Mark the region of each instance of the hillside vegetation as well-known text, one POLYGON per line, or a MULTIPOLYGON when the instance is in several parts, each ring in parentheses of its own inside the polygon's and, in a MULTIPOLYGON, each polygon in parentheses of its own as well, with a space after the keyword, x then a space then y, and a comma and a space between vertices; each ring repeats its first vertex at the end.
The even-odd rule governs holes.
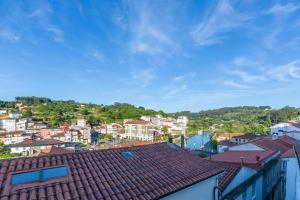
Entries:
POLYGON ((228 107, 217 109, 198 112, 193 113, 187 111, 179 112, 174 114, 175 116, 184 115, 188 116, 190 118, 190 122, 188 131, 191 133, 195 132, 199 130, 210 130, 216 132, 241 132, 259 134, 267 134, 271 125, 281 122, 289 120, 298 119, 300 113, 300 109, 292 107, 287 106, 283 108, 279 109, 273 109, 268 106, 253 107, 255 106, 242 106, 240 107, 228 107))
POLYGON ((137 107, 133 105, 125 103, 115 103, 112 105, 108 105, 86 104, 76 102, 72 100, 66 101, 55 101, 47 98, 33 97, 16 97, 16 100, 7 102, 3 101, 0 101, 0 107, 7 108, 11 110, 15 110, 17 103, 22 103, 28 107, 26 107, 21 109, 22 117, 31 117, 35 120, 39 120, 48 121, 51 127, 55 127, 66 122, 70 123, 77 119, 78 116, 83 116, 87 119, 88 123, 94 124, 101 123, 121 122, 125 119, 132 118, 139 118, 143 115, 151 115, 160 114, 166 116, 167 114, 161 111, 156 111, 142 107, 137 107))
POLYGON ((274 109, 269 106, 261 106, 257 107, 251 106, 229 107, 197 112, 192 112, 186 111, 169 114, 159 111, 144 108, 125 103, 115 103, 112 105, 99 105, 95 104, 79 103, 72 100, 64 101, 57 101, 41 97, 16 97, 14 101, 0 101, 0 108, 7 108, 11 110, 16 110, 16 106, 18 103, 22 103, 28 107, 20 109, 23 117, 31 117, 35 120, 41 120, 48 121, 51 127, 55 127, 66 122, 71 123, 79 116, 84 116, 90 124, 121 122, 125 119, 132 118, 136 119, 139 118, 143 115, 153 115, 160 114, 164 116, 175 116, 185 115, 189 117, 190 121, 188 129, 188 133, 195 133, 200 130, 208 130, 216 132, 241 132, 259 134, 268 134, 270 125, 289 120, 297 119, 300 115, 300 109, 287 106, 280 109, 274 109))

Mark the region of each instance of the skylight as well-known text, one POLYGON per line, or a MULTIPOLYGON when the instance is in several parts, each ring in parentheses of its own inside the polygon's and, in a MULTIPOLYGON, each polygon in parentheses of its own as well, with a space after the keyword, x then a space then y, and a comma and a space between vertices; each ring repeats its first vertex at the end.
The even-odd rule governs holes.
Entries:
POLYGON ((12 185, 21 184, 39 181, 43 181, 68 175, 68 171, 67 167, 58 167, 54 168, 51 168, 33 171, 29 172, 14 174, 12 177, 11 183, 12 185))
POLYGON ((131 152, 123 152, 121 153, 124 157, 128 158, 132 158, 136 156, 131 152))

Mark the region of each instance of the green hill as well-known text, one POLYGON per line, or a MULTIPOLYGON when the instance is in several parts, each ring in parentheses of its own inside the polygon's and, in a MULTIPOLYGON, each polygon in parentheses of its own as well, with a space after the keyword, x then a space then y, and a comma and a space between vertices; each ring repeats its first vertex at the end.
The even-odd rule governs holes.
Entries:
POLYGON ((16 100, 7 102, 3 101, 0 101, 0 107, 15 110, 18 103, 22 103, 27 106, 20 111, 23 117, 31 117, 35 120, 41 120, 48 121, 51 127, 55 127, 66 122, 71 122, 77 119, 78 116, 83 116, 87 119, 88 123, 95 124, 100 122, 105 123, 118 122, 122 123, 123 119, 132 118, 139 118, 143 115, 151 115, 160 114, 166 116, 167 114, 161 111, 157 111, 149 109, 145 109, 144 107, 137 107, 133 105, 125 103, 115 103, 112 105, 103 105, 80 103, 76 102, 72 100, 66 101, 57 101, 46 98, 40 97, 16 97, 16 100))

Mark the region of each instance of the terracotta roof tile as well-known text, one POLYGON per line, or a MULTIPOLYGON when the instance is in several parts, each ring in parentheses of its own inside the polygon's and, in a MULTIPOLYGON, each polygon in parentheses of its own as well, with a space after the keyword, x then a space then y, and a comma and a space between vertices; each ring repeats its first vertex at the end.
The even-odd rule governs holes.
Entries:
POLYGON ((289 147, 289 144, 284 143, 283 140, 277 140, 279 139, 273 140, 272 137, 260 137, 260 138, 252 140, 250 143, 257 145, 257 146, 266 150, 269 150, 280 151, 281 154, 284 153, 292 147, 289 147))
POLYGON ((150 122, 142 120, 129 120, 124 123, 125 124, 131 124, 142 125, 146 125, 150 124, 150 122))
POLYGON ((282 154, 281 157, 282 158, 286 158, 295 157, 295 154, 294 149, 289 149, 289 150, 282 154))
POLYGON ((61 154, 27 158, 20 158, 8 160, 0 160, 0 172, 3 176, 4 182, 1 186, 0 191, 0 199, 21 199, 21 192, 25 199, 126 199, 157 199, 178 190, 212 176, 219 174, 224 170, 211 161, 205 160, 193 155, 189 152, 178 147, 171 146, 167 143, 156 144, 124 148, 76 153, 61 154), (46 166, 53 167, 66 165, 70 172, 68 176, 51 180, 39 182, 23 184, 12 186, 8 174, 8 169, 14 173, 43 168, 46 166), (124 157, 121 153, 131 151, 135 156, 131 158, 124 157))
POLYGON ((227 151, 223 153, 216 154, 206 159, 208 159, 217 162, 224 163, 244 165, 245 166, 256 169, 260 169, 262 167, 263 161, 272 156, 276 154, 277 151, 269 150, 265 150, 267 151, 227 151))

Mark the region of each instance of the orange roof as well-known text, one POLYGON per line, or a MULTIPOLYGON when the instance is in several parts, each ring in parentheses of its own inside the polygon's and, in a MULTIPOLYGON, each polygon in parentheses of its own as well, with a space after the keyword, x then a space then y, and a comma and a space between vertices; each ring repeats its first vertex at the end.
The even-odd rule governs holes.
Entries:
POLYGON ((142 120, 129 120, 124 123, 126 124, 131 124, 144 125, 148 125, 149 123, 149 122, 142 120))
POLYGON ((222 162, 234 164, 241 164, 243 159, 243 165, 244 165, 251 168, 259 169, 263 163, 261 162, 268 158, 272 156, 276 153, 276 151, 268 150, 265 151, 227 151, 223 153, 216 154, 210 157, 210 160, 217 162, 222 162))
POLYGON ((282 158, 296 157, 295 156, 295 154, 294 149, 289 149, 289 150, 282 154, 281 157, 282 158))
POLYGON ((99 145, 95 147, 98 149, 113 149, 127 147, 139 146, 152 144, 152 142, 148 141, 133 141, 131 142, 123 143, 112 145, 99 145))
POLYGON ((38 152, 37 151, 34 155, 33 153, 33 156, 51 155, 55 155, 60 154, 71 153, 74 151, 63 148, 54 146, 49 146, 51 147, 47 147, 38 152))

